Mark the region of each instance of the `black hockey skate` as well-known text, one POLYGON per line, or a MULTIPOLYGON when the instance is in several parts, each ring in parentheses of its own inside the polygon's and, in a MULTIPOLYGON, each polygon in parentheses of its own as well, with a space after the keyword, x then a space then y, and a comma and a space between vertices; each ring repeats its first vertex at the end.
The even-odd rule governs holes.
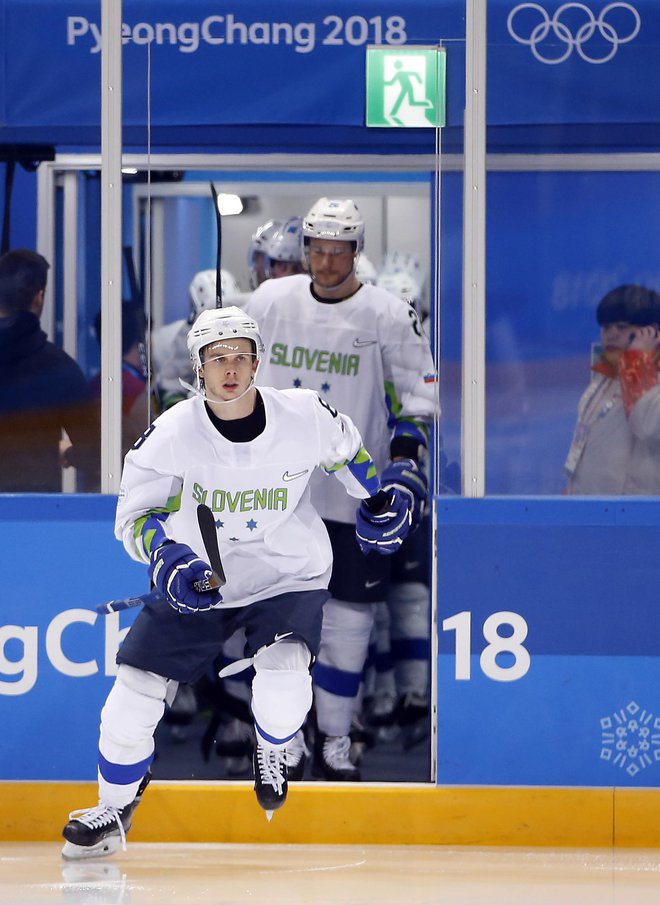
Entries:
POLYGON ((269 821, 274 811, 280 808, 285 802, 288 790, 288 776, 285 751, 281 749, 265 748, 258 741, 254 753, 253 761, 254 767, 254 787, 258 803, 266 811, 266 815, 269 821))
POLYGON ((94 808, 82 809, 71 812, 69 821, 61 833, 66 841, 62 851, 62 858, 69 860, 103 857, 115 853, 121 844, 125 849, 125 838, 131 826, 133 814, 151 778, 149 771, 141 782, 134 801, 122 808, 115 808, 101 804, 94 808))
POLYGON ((349 755, 351 744, 350 736, 329 736, 317 730, 315 735, 314 748, 314 756, 312 771, 314 777, 335 781, 360 781, 361 777, 360 771, 352 762, 349 755))

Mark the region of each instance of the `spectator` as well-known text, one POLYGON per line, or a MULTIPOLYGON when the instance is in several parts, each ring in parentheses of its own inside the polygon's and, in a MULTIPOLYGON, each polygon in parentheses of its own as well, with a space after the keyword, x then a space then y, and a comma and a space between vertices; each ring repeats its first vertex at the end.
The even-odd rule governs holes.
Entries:
POLYGON ((0 258, 0 455, 2 459, 0 490, 4 492, 59 492, 62 488, 61 466, 73 465, 79 468, 87 490, 94 484, 98 470, 97 439, 97 420, 85 377, 76 362, 48 339, 39 322, 43 307, 49 264, 43 256, 30 250, 19 249, 6 252, 0 258), (60 442, 64 430, 72 444, 60 458, 60 442))
MULTIPOLYGON (((123 303, 122 308, 122 454, 124 457, 135 441, 144 431, 152 419, 147 381, 147 373, 145 343, 146 320, 142 303, 123 303)), ((92 397, 100 406, 101 388, 101 378, 100 374, 93 378, 90 384, 92 397)), ((101 316, 100 311, 95 320, 95 332, 100 345, 101 339, 101 316)))
POLYGON ((573 495, 606 494, 654 495, 660 493, 660 387, 658 380, 660 349, 660 294, 638 285, 623 285, 607 293, 597 307, 596 316, 601 332, 601 340, 592 369, 592 378, 579 403, 577 423, 565 465, 568 481, 566 493, 573 495))

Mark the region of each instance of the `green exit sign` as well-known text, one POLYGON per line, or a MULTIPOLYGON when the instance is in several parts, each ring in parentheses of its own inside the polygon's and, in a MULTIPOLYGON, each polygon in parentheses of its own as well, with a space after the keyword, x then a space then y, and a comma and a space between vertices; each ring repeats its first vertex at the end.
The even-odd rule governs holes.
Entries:
POLYGON ((403 46, 395 48, 389 47, 368 47, 366 53, 366 125, 374 127, 441 127, 445 125, 445 87, 446 57, 445 50, 439 47, 403 46))

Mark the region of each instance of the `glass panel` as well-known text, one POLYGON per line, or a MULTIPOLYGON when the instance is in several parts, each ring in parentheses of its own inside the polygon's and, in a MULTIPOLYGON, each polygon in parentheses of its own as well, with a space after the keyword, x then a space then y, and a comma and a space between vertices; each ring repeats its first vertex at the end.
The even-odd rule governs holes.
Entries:
MULTIPOLYGON (((569 478, 564 469, 576 424, 579 400, 596 374, 591 367, 599 362, 600 329, 595 315, 600 301, 614 288, 632 284, 653 289, 660 284, 655 251, 652 238, 660 181, 657 173, 594 172, 491 173, 489 177, 487 384, 487 493, 492 494, 562 494, 569 478), (511 252, 516 249, 516 267, 511 267, 511 252), (630 198, 639 199, 631 209, 630 198)), ((577 456, 574 492, 588 493, 660 492, 660 481, 635 486, 632 473, 626 478, 626 464, 607 440, 598 463, 585 467, 605 471, 593 481, 585 474, 582 441, 578 436, 571 456, 577 456), (619 457, 618 476, 610 472, 607 462, 611 454, 619 457)), ((607 399, 602 400, 596 422, 587 421, 583 429, 598 432, 612 407, 607 399)))
POLYGON ((608 28, 588 36, 584 17, 596 17, 586 6, 569 5, 554 14, 535 4, 519 4, 507 17, 499 4, 491 4, 489 19, 489 145, 487 189, 487 314, 486 489, 488 494, 657 494, 660 488, 656 449, 660 431, 650 412, 657 389, 658 345, 655 326, 660 320, 656 291, 660 286, 655 233, 660 185, 657 156, 633 153, 648 148, 647 124, 655 120, 647 93, 632 89, 638 65, 652 65, 655 41, 639 42, 640 13, 631 5, 602 9, 608 28), (624 321, 627 329, 609 342, 620 345, 602 355, 600 323, 624 321), (629 94, 635 98, 635 111, 617 99, 629 94), (636 287, 612 296, 619 287, 636 287))
MULTIPOLYGON (((429 314, 433 247, 431 232, 432 182, 430 174, 328 174, 326 181, 293 179, 287 171, 268 173, 265 182, 250 174, 217 171, 209 173, 183 173, 181 180, 169 181, 165 173, 153 174, 151 185, 135 184, 132 210, 137 222, 135 260, 146 261, 145 245, 149 242, 153 271, 151 353, 152 374, 162 409, 184 394, 178 379, 193 380, 184 346, 191 310, 191 297, 215 307, 215 296, 204 292, 204 279, 191 286, 205 271, 215 271, 217 230, 209 182, 225 195, 237 195, 244 205, 241 214, 222 217, 222 263, 226 304, 249 305, 251 278, 249 264, 252 237, 270 220, 281 222, 306 214, 320 196, 352 197, 365 221, 365 249, 359 265, 364 282, 381 279, 385 268, 390 289, 416 295, 421 315, 429 314), (406 281, 392 278, 393 260, 411 267, 406 281), (147 234, 146 207, 151 209, 151 235, 147 234), (412 270, 418 282, 413 289, 412 270)), ((351 734, 353 756, 360 761, 363 779, 379 781, 424 781, 430 778, 428 689, 430 672, 430 626, 429 535, 425 529, 415 537, 416 561, 428 563, 419 579, 396 585, 401 610, 408 610, 408 622, 394 610, 393 622, 385 605, 378 605, 370 655, 362 693, 364 706, 351 734), (395 670, 400 680, 424 689, 420 700, 405 697, 396 685, 395 670)), ((244 642, 228 647, 202 681, 182 688, 157 731, 157 757, 153 774, 159 778, 243 778, 251 776, 252 733, 246 710, 251 672, 220 683, 215 674, 226 658, 241 659, 244 642)), ((328 375, 320 373, 317 383, 303 382, 322 393, 328 375)), ((313 749, 313 723, 309 724, 306 742, 313 749)), ((280 249, 276 240, 268 246, 276 256, 280 249)), ((269 255, 271 269, 276 258, 269 255)))
POLYGON ((0 478, 0 491, 50 493, 64 491, 90 492, 98 489, 100 453, 97 410, 90 394, 86 343, 89 327, 77 274, 77 235, 80 227, 79 176, 67 173, 52 189, 51 200, 53 215, 49 232, 51 254, 36 253, 36 212, 37 168, 49 166, 39 160, 39 154, 50 160, 53 149, 19 146, 9 150, 5 165, 5 210, 3 244, 5 254, 0 262, 0 365, 3 369, 0 393, 0 451, 4 464, 0 478))

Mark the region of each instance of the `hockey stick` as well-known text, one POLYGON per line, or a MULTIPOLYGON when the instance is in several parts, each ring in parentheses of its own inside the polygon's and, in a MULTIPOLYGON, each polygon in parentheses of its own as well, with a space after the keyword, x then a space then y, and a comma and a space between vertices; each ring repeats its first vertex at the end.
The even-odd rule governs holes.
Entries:
POLYGON ((205 551, 212 569, 213 573, 209 581, 216 579, 217 583, 212 585, 213 588, 218 588, 223 586, 226 582, 226 578, 220 555, 217 536, 217 532, 213 513, 209 507, 203 504, 199 504, 197 508, 197 519, 205 551))
POLYGON ((217 228, 217 242, 216 265, 216 308, 223 308, 222 297, 221 272, 222 229, 219 203, 218 194, 212 181, 210 186, 214 204, 217 228))
MULTIPOLYGON (((197 516, 198 524, 207 557, 212 569, 212 575, 206 580, 194 583, 196 590, 201 591, 213 590, 221 587, 227 582, 219 551, 215 521, 212 511, 205 505, 199 504, 197 508, 197 516)), ((167 599, 160 591, 154 590, 145 594, 132 597, 112 600, 95 607, 97 613, 106 614, 117 612, 143 605, 163 601, 167 599)))

